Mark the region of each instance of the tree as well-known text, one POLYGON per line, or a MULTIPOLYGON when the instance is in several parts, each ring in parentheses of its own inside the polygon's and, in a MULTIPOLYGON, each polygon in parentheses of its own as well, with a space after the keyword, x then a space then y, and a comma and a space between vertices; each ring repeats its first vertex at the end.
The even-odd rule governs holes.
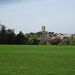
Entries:
POLYGON ((35 33, 39 36, 37 37, 39 37, 44 33, 40 32, 35 33))
POLYGON ((7 31, 7 35, 8 39, 7 37, 8 44, 15 44, 15 34, 13 30, 9 29, 7 31))
POLYGON ((1 25, 0 28, 0 44, 7 44, 7 36, 6 29, 5 25, 1 25))
POLYGON ((70 41, 70 45, 75 45, 75 38, 70 41))
POLYGON ((48 33, 50 37, 56 36, 54 34, 54 33, 55 32, 50 32, 48 33))
POLYGON ((29 38, 25 37, 25 45, 29 44, 28 43, 28 39, 29 38))
POLYGON ((61 43, 64 45, 70 45, 70 43, 71 39, 69 38, 64 38, 61 43))
POLYGON ((38 45, 40 41, 38 40, 37 35, 33 35, 35 36, 29 38, 28 43, 30 45, 38 45))
POLYGON ((6 30, 6 26, 5 25, 1 25, 0 28, 0 44, 14 44, 15 42, 15 35, 14 31, 10 29, 6 30))
POLYGON ((20 31, 18 35, 16 36, 15 40, 16 44, 25 44, 25 38, 24 34, 20 31))
POLYGON ((30 38, 30 33, 26 33, 25 36, 25 37, 30 38))

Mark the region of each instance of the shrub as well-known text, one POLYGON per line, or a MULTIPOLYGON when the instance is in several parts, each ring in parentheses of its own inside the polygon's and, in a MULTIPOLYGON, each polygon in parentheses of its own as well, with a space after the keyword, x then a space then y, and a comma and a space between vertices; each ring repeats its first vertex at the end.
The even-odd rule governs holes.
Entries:
POLYGON ((46 42, 46 45, 51 45, 50 42, 46 42))
POLYGON ((75 45, 75 38, 71 40, 70 45, 75 45))
POLYGON ((60 39, 56 38, 54 39, 49 40, 50 44, 53 45, 57 45, 62 41, 60 39))
POLYGON ((46 41, 44 40, 42 41, 40 41, 39 45, 46 45, 46 41))

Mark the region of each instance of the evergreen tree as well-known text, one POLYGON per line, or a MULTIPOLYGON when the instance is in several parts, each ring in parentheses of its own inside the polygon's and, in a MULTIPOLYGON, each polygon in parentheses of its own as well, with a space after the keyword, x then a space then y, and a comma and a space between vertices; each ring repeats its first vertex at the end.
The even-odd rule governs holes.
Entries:
POLYGON ((15 34, 12 30, 8 29, 10 30, 7 30, 7 36, 8 38, 7 37, 8 44, 15 44, 15 34))
POLYGON ((25 44, 25 38, 24 34, 20 31, 18 35, 16 36, 15 40, 16 44, 25 44))
POLYGON ((5 29, 6 29, 5 25, 1 25, 0 28, 0 44, 7 44, 7 34, 5 29))

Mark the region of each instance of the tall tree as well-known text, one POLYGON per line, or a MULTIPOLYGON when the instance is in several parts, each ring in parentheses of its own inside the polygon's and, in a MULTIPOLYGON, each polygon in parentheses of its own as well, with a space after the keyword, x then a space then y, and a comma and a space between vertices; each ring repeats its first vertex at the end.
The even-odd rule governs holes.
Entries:
POLYGON ((8 44, 15 44, 15 34, 13 30, 9 29, 7 31, 7 35, 8 39, 7 37, 8 44))
POLYGON ((25 38, 24 34, 20 31, 18 35, 16 37, 16 41, 15 39, 16 44, 25 44, 25 38))
POLYGON ((1 25, 0 28, 0 44, 7 44, 7 36, 6 29, 5 25, 1 25))

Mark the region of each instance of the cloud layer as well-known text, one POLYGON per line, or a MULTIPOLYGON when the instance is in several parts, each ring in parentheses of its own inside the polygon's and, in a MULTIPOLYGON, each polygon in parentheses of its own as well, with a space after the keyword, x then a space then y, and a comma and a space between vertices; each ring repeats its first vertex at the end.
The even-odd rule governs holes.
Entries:
POLYGON ((49 31, 59 32, 66 33, 73 33, 75 31, 74 27, 75 29, 75 20, 74 22, 75 18, 75 0, 21 0, 21 1, 19 0, 9 2, 9 0, 7 1, 7 5, 6 3, 1 6, 0 7, 0 20, 2 20, 2 23, 6 25, 8 26, 6 27, 13 28, 14 28, 17 33, 21 30, 25 33, 30 32, 36 32, 41 30, 41 26, 44 25, 46 26, 46 30, 49 31))

